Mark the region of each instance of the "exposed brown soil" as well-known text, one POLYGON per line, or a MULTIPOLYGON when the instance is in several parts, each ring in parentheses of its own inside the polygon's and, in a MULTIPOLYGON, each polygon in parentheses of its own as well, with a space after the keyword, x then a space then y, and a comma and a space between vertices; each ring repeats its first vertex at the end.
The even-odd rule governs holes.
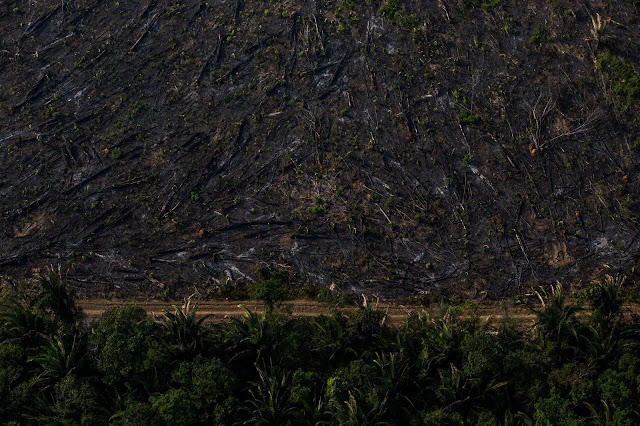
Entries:
MULTIPOLYGON (((505 303, 482 303, 475 305, 474 309, 459 307, 459 314, 462 319, 470 319, 472 315, 482 321, 487 321, 492 326, 497 327, 506 319, 513 320, 519 327, 526 327, 534 325, 537 317, 535 312, 543 308, 537 305, 530 307, 505 303)), ((181 309, 184 305, 182 301, 168 302, 154 300, 142 301, 85 300, 76 302, 81 309, 87 322, 95 321, 107 310, 117 307, 134 305, 139 306, 146 310, 149 316, 157 318, 162 317, 165 312, 173 312, 176 308, 181 309)), ((231 318, 242 318, 245 314, 242 306, 254 312, 263 312, 264 304, 255 300, 235 301, 219 301, 202 301, 197 304, 197 317, 208 316, 208 321, 220 322, 227 321, 231 318)), ((324 315, 331 315, 336 311, 346 313, 354 312, 361 308, 354 306, 338 306, 334 307, 311 300, 299 299, 288 301, 274 309, 275 311, 296 317, 305 317, 312 318, 324 315)), ((444 314, 447 308, 442 306, 431 306, 427 307, 413 304, 383 303, 373 303, 374 307, 386 312, 386 323, 395 326, 401 326, 410 315, 416 314, 420 315, 427 314, 437 317, 444 314)), ((625 316, 636 315, 640 314, 640 303, 627 303, 624 308, 625 316)), ((577 315, 588 315, 588 311, 582 311, 577 315)))
POLYGON ((0 4, 0 281, 7 285, 32 276, 50 264, 62 263, 70 281, 84 296, 116 295, 123 298, 152 294, 178 298, 196 288, 204 292, 224 280, 252 283, 261 264, 288 270, 294 283, 312 283, 385 298, 431 291, 438 286, 454 288, 468 298, 498 298, 526 290, 532 283, 597 279, 604 271, 621 271, 636 281, 640 255, 640 93, 632 91, 634 76, 640 78, 640 9, 623 0, 379 1, 356 2, 351 0, 247 1, 153 0, 134 2, 8 0, 0 4))
MULTIPOLYGON (((142 301, 136 302, 128 301, 86 300, 77 302, 88 321, 96 320, 107 310, 115 307, 136 305, 142 307, 152 316, 161 316, 166 312, 171 312, 176 308, 182 308, 182 302, 142 301)), ((209 315, 212 321, 224 321, 232 317, 239 318, 244 315, 243 306, 252 311, 261 312, 264 308, 263 303, 252 300, 244 301, 207 301, 199 302, 197 312, 198 316, 209 315)), ((353 312, 360 308, 353 306, 331 307, 318 302, 307 300, 291 300, 276 308, 276 311, 290 314, 295 317, 316 317, 322 315, 331 315, 334 311, 353 312)), ((524 325, 533 323, 535 316, 531 309, 519 306, 505 306, 501 307, 496 304, 486 304, 477 306, 477 314, 481 320, 488 319, 494 323, 500 322, 503 318, 508 317, 524 325)), ((411 305, 379 303, 373 305, 387 314, 387 319, 391 325, 400 325, 412 314, 418 314, 427 312, 433 314, 437 312, 442 308, 436 307, 427 308, 417 305, 411 305)), ((468 309, 463 312, 463 316, 469 317, 468 309)))

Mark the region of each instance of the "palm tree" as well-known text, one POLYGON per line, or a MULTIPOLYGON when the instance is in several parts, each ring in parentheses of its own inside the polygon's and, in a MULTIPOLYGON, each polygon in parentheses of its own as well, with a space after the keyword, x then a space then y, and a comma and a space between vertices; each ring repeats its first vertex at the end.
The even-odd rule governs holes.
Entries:
POLYGON ((552 286, 550 292, 542 288, 535 292, 542 304, 542 310, 536 312, 537 317, 537 322, 534 328, 538 329, 545 345, 550 343, 556 345, 557 350, 561 351, 565 349, 572 348, 574 343, 578 340, 578 336, 576 315, 581 309, 573 303, 567 303, 561 284, 558 283, 556 286, 552 286))
POLYGON ((51 324, 38 312, 31 307, 27 307, 16 300, 11 300, 0 306, 0 341, 7 342, 7 341, 18 340, 30 347, 38 347, 42 341, 43 337, 51 327, 51 324))
POLYGON ((287 374, 272 374, 256 366, 259 378, 258 381, 251 382, 252 388, 248 390, 251 397, 249 402, 254 408, 244 408, 250 413, 250 417, 244 424, 267 425, 283 425, 290 424, 294 419, 303 417, 303 413, 295 407, 294 401, 291 397, 291 389, 287 374))
POLYGON ((78 318, 80 312, 75 303, 73 294, 69 292, 61 274, 60 269, 57 272, 51 271, 48 276, 39 277, 40 291, 34 302, 35 307, 44 312, 49 311, 54 315, 54 318, 66 324, 73 324, 78 318))
POLYGON ((596 327, 589 325, 586 333, 582 333, 580 337, 583 344, 583 350, 590 365, 598 364, 606 366, 608 363, 618 352, 624 345, 619 339, 615 332, 615 328, 607 331, 600 330, 596 327))
POLYGON ((72 339, 65 341, 60 337, 56 335, 55 336, 46 338, 46 342, 41 348, 41 352, 28 360, 39 364, 41 370, 37 377, 37 381, 43 383, 46 388, 52 384, 56 383, 68 375, 73 373, 82 368, 84 363, 84 356, 86 352, 86 342, 85 335, 74 335, 72 339))
POLYGON ((361 425, 375 425, 384 426, 393 424, 383 420, 388 410, 388 404, 389 390, 380 395, 375 392, 364 392, 360 389, 355 389, 348 392, 349 397, 347 401, 344 401, 344 405, 336 409, 334 415, 340 425, 358 426, 361 425))
POLYGON ((345 318, 338 313, 333 316, 322 316, 315 320, 314 324, 317 328, 317 333, 314 333, 314 343, 312 351, 320 354, 324 357, 323 362, 330 363, 339 363, 349 358, 357 358, 357 354, 355 350, 348 345, 348 340, 345 334, 344 328, 341 320, 345 318))
POLYGON ((198 305, 197 304, 191 309, 190 299, 181 309, 175 308, 175 313, 166 312, 163 319, 160 323, 165 331, 165 341, 170 349, 177 357, 181 359, 185 357, 191 358, 203 350, 208 330, 202 323, 212 315, 205 315, 198 319, 196 318, 198 305))
POLYGON ((398 353, 382 353, 376 352, 376 358, 372 362, 380 368, 380 377, 384 383, 385 387, 388 388, 396 395, 400 394, 401 389, 408 377, 409 367, 408 360, 398 353))
POLYGON ((444 412, 457 412, 462 413, 467 412, 474 405, 480 401, 490 396, 493 392, 506 386, 508 382, 499 382, 494 379, 484 381, 476 377, 473 377, 463 370, 459 369, 452 363, 448 369, 443 369, 439 371, 440 379, 440 384, 434 389, 437 397, 442 404, 448 404, 441 410, 444 412))
POLYGON ((412 324, 415 328, 414 332, 421 336, 422 349, 417 358, 417 366, 420 372, 419 375, 424 378, 430 375, 433 368, 443 364, 453 359, 461 337, 456 331, 451 323, 452 317, 448 314, 438 319, 432 318, 427 314, 412 318, 412 324))
POLYGON ((410 377, 410 370, 409 359, 399 353, 382 353, 376 353, 376 358, 372 361, 380 368, 380 373, 378 377, 382 388, 386 390, 388 397, 387 404, 390 417, 396 419, 400 419, 402 415, 408 413, 414 408, 411 400, 408 396, 408 387, 414 384, 410 377))
POLYGON ((604 279, 587 290, 590 305, 593 310, 592 320, 603 329, 609 329, 617 323, 622 315, 622 308, 625 300, 622 289, 627 277, 618 275, 614 277, 610 275, 605 275, 604 279))
POLYGON ((591 414, 590 420, 595 424, 608 426, 609 425, 621 424, 614 417, 618 409, 613 402, 608 403, 604 399, 600 401, 602 407, 595 407, 591 404, 587 402, 584 402, 591 414))
POLYGON ((231 361, 241 357, 249 356, 248 362, 257 363, 264 358, 269 358, 270 353, 273 351, 276 339, 276 316, 265 308, 261 314, 251 311, 244 306, 240 305, 245 314, 243 319, 232 318, 230 325, 223 329, 228 348, 232 354, 231 361))

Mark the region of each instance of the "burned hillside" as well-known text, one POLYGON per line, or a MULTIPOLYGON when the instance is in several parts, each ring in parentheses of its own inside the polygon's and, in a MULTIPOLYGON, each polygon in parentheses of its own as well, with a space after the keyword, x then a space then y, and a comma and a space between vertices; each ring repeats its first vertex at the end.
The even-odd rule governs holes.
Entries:
POLYGON ((5 280, 19 279, 46 265, 61 263, 75 284, 89 291, 147 292, 203 289, 223 279, 252 280, 261 264, 289 271, 293 283, 311 283, 390 296, 451 285, 473 296, 519 291, 532 283, 593 279, 606 267, 632 275, 639 256, 640 52, 639 6, 632 1, 566 0, 518 2, 513 0, 227 1, 43 1, 3 1, 0 10, 0 273, 5 280))

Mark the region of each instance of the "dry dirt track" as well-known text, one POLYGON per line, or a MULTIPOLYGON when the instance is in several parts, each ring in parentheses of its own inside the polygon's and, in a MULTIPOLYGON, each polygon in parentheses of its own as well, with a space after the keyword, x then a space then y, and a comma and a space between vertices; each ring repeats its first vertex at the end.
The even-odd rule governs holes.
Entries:
MULTIPOLYGON (((168 311, 173 311, 174 306, 181 307, 183 302, 179 301, 167 302, 154 300, 150 301, 136 301, 102 300, 93 300, 77 301, 78 306, 84 311, 88 321, 95 320, 107 310, 115 307, 136 305, 145 309, 150 316, 159 316, 168 311)), ((243 301, 203 301, 198 303, 198 315, 210 315, 213 321, 221 321, 233 317, 240 317, 244 314, 241 305, 253 311, 262 311, 264 304, 253 300, 243 301)), ((319 302, 308 300, 292 300, 276 310, 298 317, 313 317, 332 314, 336 309, 346 313, 359 309, 352 306, 347 307, 333 308, 319 302)), ((533 323, 535 315, 529 308, 521 307, 502 307, 498 303, 478 305, 477 312, 482 319, 488 318, 492 321, 499 321, 507 315, 524 325, 533 323)), ((394 325, 401 325, 410 314, 428 311, 432 313, 438 312, 439 307, 426 308, 418 305, 414 305, 379 303, 376 307, 386 312, 388 320, 394 325)), ((463 316, 471 315, 468 309, 463 312, 463 316)))

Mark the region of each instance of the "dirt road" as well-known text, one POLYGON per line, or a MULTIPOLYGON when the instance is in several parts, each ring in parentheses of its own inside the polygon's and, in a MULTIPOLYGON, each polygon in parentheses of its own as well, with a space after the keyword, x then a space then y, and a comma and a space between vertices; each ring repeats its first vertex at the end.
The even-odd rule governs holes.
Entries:
MULTIPOLYGON (((83 310, 89 322, 97 319, 107 310, 115 307, 136 305, 145 309, 150 316, 160 316, 167 311, 173 311, 174 306, 181 307, 184 302, 180 301, 167 302, 154 300, 148 301, 97 300, 77 301, 78 306, 83 310)), ((264 305, 260 302, 253 300, 245 300, 243 301, 202 301, 198 303, 198 315, 209 315, 213 321, 223 321, 232 317, 241 317, 245 314, 241 307, 242 305, 252 311, 262 311, 264 305)), ((329 315, 338 310, 346 313, 356 311, 359 307, 351 306, 334 308, 316 301, 300 299, 286 302, 283 306, 275 309, 279 312, 288 313, 295 317, 316 317, 322 315, 329 315)), ((503 307, 497 303, 477 305, 477 313, 481 319, 488 319, 492 322, 498 322, 506 316, 516 320, 522 324, 533 324, 536 315, 527 307, 503 307)), ((418 305, 401 304, 376 303, 372 305, 386 312, 388 320, 392 325, 401 325, 410 314, 425 312, 436 313, 442 308, 438 306, 426 308, 418 305)), ((462 315, 468 317, 472 312, 469 308, 462 310, 462 315)))

